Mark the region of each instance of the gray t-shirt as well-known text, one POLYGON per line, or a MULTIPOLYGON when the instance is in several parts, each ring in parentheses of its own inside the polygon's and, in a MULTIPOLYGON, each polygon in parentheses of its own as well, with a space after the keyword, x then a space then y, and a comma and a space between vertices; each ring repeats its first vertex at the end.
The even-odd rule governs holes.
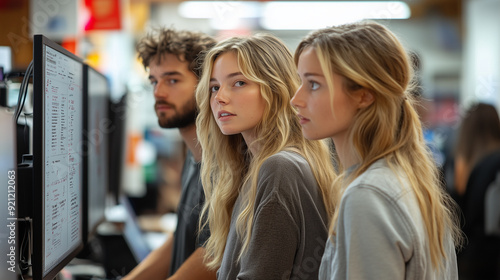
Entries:
POLYGON ((340 204, 336 236, 331 238, 335 238, 335 244, 328 240, 320 268, 319 279, 371 279, 375 280, 384 279, 416 279, 435 280, 458 279, 457 270, 457 264, 453 241, 450 236, 444 240, 445 251, 447 255, 443 269, 439 271, 433 269, 429 252, 428 240, 423 219, 414 194, 404 173, 399 171, 399 178, 387 165, 384 159, 377 161, 347 187, 340 204))
POLYGON ((218 279, 267 279, 317 279, 318 271, 328 233, 327 225, 328 220, 321 193, 308 163, 302 156, 292 152, 282 151, 272 156, 263 163, 258 175, 258 183, 251 240, 248 249, 238 263, 237 259, 242 245, 241 239, 236 235, 235 222, 241 210, 241 193, 236 202, 232 214, 231 222, 221 267, 218 272, 218 279))
POLYGON ((189 256, 208 239, 209 231, 205 229, 198 237, 198 223, 202 206, 205 200, 204 191, 201 183, 200 174, 200 168, 201 164, 195 161, 190 151, 188 151, 182 172, 181 180, 182 192, 177 211, 178 221, 174 237, 174 244, 170 271, 170 275, 173 275, 189 256))

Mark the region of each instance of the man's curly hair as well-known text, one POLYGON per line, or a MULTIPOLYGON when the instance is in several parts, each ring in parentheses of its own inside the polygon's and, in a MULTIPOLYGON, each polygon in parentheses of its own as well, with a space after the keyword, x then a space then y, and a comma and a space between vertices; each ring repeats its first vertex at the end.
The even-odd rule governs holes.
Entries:
POLYGON ((203 54, 215 45, 216 43, 215 39, 205 34, 199 32, 183 31, 177 31, 173 29, 165 28, 161 28, 148 33, 145 37, 141 39, 137 45, 138 56, 142 61, 142 63, 145 68, 149 67, 150 63, 154 59, 159 63, 165 54, 171 54, 176 55, 179 60, 188 62, 189 63, 188 67, 198 78, 201 77, 201 69, 199 60, 203 54))

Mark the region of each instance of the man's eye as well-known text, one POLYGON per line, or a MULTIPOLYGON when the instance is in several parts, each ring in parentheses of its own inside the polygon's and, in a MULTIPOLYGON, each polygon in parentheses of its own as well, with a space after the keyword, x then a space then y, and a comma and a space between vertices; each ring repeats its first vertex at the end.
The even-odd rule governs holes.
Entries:
POLYGON ((155 81, 150 81, 150 83, 154 88, 157 84, 157 82, 155 81))
POLYGON ((169 82, 170 84, 174 84, 178 82, 178 80, 176 79, 170 79, 169 82))

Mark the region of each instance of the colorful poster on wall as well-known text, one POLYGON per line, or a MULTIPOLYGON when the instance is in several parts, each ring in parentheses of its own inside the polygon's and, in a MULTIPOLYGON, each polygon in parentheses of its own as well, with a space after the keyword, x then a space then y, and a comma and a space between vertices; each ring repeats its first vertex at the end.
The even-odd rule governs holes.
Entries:
POLYGON ((117 30, 121 29, 121 17, 120 0, 85 0, 84 3, 88 13, 88 19, 85 24, 84 31, 102 30, 117 30))

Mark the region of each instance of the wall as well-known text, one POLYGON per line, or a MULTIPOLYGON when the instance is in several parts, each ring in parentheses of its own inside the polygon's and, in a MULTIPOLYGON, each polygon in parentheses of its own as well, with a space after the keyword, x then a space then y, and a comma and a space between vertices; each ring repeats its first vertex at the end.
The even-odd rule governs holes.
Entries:
POLYGON ((493 104, 500 109, 500 15, 500 0, 470 0, 466 2, 465 17, 465 38, 464 61, 462 72, 462 91, 460 95, 462 104, 466 106, 475 101, 481 101, 493 104))
POLYGON ((29 0, 2 0, 0 3, 0 46, 10 46, 12 49, 13 60, 12 58, 12 66, 14 71, 24 71, 28 66, 32 58, 32 39, 29 34, 29 0))

